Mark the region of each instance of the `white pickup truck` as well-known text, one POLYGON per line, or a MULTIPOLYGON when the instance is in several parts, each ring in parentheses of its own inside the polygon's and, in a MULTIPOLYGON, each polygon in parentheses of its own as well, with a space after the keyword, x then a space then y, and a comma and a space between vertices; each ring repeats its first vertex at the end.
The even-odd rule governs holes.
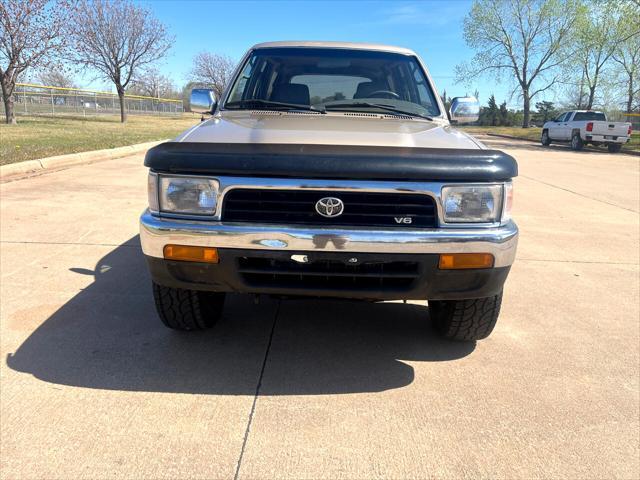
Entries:
POLYGON ((610 153, 616 153, 620 151, 623 144, 630 140, 632 127, 630 123, 622 122, 609 122, 603 112, 579 110, 562 113, 555 119, 544 124, 541 136, 541 142, 543 146, 548 146, 552 142, 570 142, 572 150, 581 150, 585 144, 591 143, 596 146, 606 144, 610 153))

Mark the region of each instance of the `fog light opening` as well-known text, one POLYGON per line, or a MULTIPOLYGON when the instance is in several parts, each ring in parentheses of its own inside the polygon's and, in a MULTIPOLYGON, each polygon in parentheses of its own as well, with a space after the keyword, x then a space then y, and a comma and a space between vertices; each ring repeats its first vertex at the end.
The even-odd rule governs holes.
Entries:
POLYGON ((456 254, 440 254, 439 268, 447 270, 452 269, 469 269, 492 268, 494 264, 494 258, 492 254, 486 253, 460 253, 456 254))
POLYGON ((164 258, 170 260, 210 263, 219 263, 219 258, 217 249, 213 247, 201 247, 195 246, 173 245, 170 244, 165 246, 163 250, 164 258))

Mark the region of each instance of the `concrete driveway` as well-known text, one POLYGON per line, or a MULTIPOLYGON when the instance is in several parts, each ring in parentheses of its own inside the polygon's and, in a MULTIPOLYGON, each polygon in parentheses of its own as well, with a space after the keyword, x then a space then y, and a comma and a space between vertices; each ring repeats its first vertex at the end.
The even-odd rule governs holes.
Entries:
POLYGON ((0 352, 1 478, 305 478, 636 478, 640 477, 639 157, 541 148, 530 143, 485 139, 490 145, 507 150, 519 160, 521 173, 516 182, 515 217, 521 228, 519 255, 506 287, 502 315, 491 338, 476 344, 448 343, 432 334, 425 304, 263 300, 257 306, 249 296, 230 296, 222 322, 205 334, 180 334, 166 330, 155 316, 147 272, 137 238, 137 217, 146 204, 146 173, 139 155, 1 184, 1 311, 0 352))

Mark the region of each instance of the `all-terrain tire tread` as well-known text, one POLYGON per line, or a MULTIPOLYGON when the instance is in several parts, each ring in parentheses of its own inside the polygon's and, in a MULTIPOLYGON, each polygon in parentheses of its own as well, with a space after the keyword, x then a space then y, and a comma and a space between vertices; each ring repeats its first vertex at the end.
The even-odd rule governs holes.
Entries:
POLYGON ((165 325, 172 329, 187 331, 207 329, 214 325, 220 315, 224 298, 223 294, 209 294, 192 290, 173 288, 163 286, 153 283, 153 293, 157 311, 160 318, 165 325), (211 314, 204 316, 202 303, 208 301, 214 305, 206 311, 211 314))
POLYGON ((494 328, 500 311, 502 297, 501 293, 492 297, 454 301, 434 302, 438 307, 431 309, 434 321, 440 332, 445 338, 468 341, 486 338, 494 328))

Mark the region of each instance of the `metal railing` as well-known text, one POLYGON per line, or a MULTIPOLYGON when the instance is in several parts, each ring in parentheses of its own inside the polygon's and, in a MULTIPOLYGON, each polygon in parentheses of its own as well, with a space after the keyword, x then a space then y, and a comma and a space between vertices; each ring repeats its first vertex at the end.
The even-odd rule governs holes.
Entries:
MULTIPOLYGON (((120 113, 119 97, 115 93, 83 89, 59 87, 22 83, 18 83, 13 94, 15 115, 112 115, 120 113)), ((183 114, 183 104, 181 100, 132 95, 125 95, 125 108, 128 114, 161 115, 183 114)), ((4 105, 0 101, 0 113, 4 115, 4 105)))

